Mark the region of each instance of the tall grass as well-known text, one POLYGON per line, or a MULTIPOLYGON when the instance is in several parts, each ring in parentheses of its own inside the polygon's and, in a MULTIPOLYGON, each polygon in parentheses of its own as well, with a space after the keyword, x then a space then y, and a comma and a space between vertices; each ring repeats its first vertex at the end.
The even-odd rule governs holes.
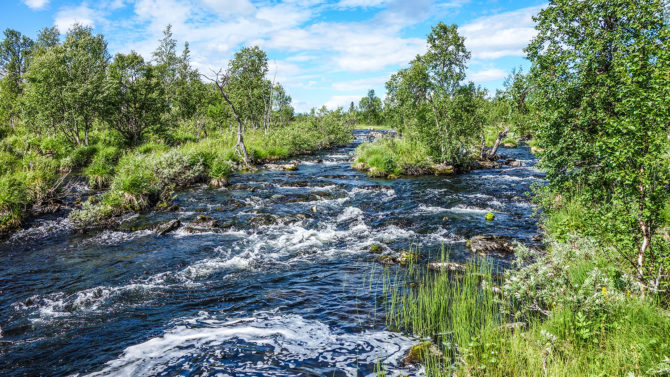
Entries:
POLYGON ((421 342, 410 351, 410 356, 422 363, 428 376, 664 376, 670 375, 670 314, 653 300, 633 292, 626 286, 609 280, 600 273, 601 264, 596 262, 579 263, 584 254, 578 251, 569 256, 560 251, 555 261, 568 263, 565 269, 557 269, 554 263, 540 258, 519 270, 506 272, 504 285, 496 286, 498 276, 484 261, 469 263, 464 273, 431 272, 418 266, 392 278, 388 273, 384 275, 385 309, 388 327, 412 334, 421 342), (512 313, 520 308, 526 311, 521 321, 512 313), (531 279, 526 275, 530 271, 539 274, 550 274, 531 279), (562 286, 548 287, 547 282, 558 279, 562 286), (540 297, 550 303, 548 309, 543 309, 545 304, 536 302, 540 297), (515 279, 531 280, 522 284, 507 281, 515 279), (522 291, 537 289, 536 293, 522 291), (544 269, 536 264, 546 265, 544 269))

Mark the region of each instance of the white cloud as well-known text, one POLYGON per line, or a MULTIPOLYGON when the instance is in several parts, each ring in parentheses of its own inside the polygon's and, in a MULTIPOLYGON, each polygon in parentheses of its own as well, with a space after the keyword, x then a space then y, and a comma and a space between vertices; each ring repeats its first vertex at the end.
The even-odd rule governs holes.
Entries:
POLYGON ((464 26, 460 30, 466 38, 465 42, 466 46, 472 53, 473 59, 495 59, 506 56, 524 56, 523 49, 536 34, 532 17, 537 14, 542 7, 537 6, 480 18, 464 26))
POLYGON ((380 6, 386 2, 386 0, 340 0, 337 4, 338 7, 343 8, 366 7, 376 7, 380 6))
POLYGON ((23 0, 24 3, 30 8, 34 10, 39 10, 44 8, 49 2, 49 0, 23 0))
POLYGON ((61 32, 65 32, 76 24, 93 27, 96 26, 96 21, 102 20, 102 16, 98 11, 88 7, 85 2, 77 7, 65 7, 60 9, 56 14, 54 18, 54 23, 61 32))
POLYGON ((352 101, 355 105, 363 97, 360 95, 336 95, 338 96, 333 96, 324 104, 329 110, 333 110, 339 107, 343 107, 343 108, 347 109, 352 101))
POLYGON ((382 86, 388 81, 389 76, 381 76, 377 77, 367 78, 362 79, 347 81, 333 83, 332 87, 336 90, 342 92, 365 91, 382 86))
POLYGON ((469 79, 476 83, 483 83, 502 79, 508 76, 507 72, 503 70, 495 68, 490 68, 492 69, 488 69, 476 72, 471 72, 467 75, 469 79))
POLYGON ((248 0, 202 0, 202 2, 212 10, 218 14, 223 15, 248 15, 252 14, 257 10, 252 3, 248 0))

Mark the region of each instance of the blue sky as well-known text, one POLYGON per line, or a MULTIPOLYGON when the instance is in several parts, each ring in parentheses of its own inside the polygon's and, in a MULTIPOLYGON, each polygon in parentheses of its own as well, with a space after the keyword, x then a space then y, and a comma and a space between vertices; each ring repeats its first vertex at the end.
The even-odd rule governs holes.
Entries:
POLYGON ((472 55, 467 78, 493 91, 501 87, 504 77, 515 67, 528 65, 521 50, 534 35, 532 16, 537 13, 545 1, 477 0, 337 0, 328 1, 308 0, 265 1, 241 0, 3 0, 0 6, 0 27, 16 29, 34 38, 42 27, 56 25, 63 32, 76 22, 91 26, 108 40, 110 53, 136 51, 149 59, 166 25, 171 24, 180 49, 185 40, 190 43, 194 65, 204 73, 215 67, 224 66, 235 51, 245 45, 258 45, 266 51, 270 59, 271 77, 284 85, 292 96, 295 109, 301 112, 325 104, 330 108, 345 106, 365 95, 370 87, 383 97, 385 82, 392 73, 405 66, 414 56, 425 51, 425 38, 431 26, 439 22, 457 24, 472 55))

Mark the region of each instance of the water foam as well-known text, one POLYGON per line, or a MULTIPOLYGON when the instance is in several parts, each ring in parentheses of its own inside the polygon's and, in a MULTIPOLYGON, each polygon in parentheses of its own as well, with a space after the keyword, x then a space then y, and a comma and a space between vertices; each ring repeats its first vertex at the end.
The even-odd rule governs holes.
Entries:
POLYGON ((201 360, 199 367, 204 365, 208 374, 233 375, 237 376, 246 375, 301 375, 301 369, 294 369, 297 364, 311 364, 321 367, 333 367, 349 376, 358 376, 358 366, 366 366, 370 369, 379 361, 393 374, 398 373, 397 366, 409 348, 416 341, 400 334, 383 331, 364 331, 360 333, 341 333, 316 320, 308 320, 298 315, 290 314, 285 315, 268 312, 263 312, 249 318, 219 319, 204 315, 197 318, 184 320, 161 335, 125 349, 119 357, 106 363, 103 369, 87 376, 121 376, 158 375, 167 372, 190 371, 195 366, 188 362, 194 359, 201 360), (263 354, 262 361, 239 362, 244 353, 263 354))

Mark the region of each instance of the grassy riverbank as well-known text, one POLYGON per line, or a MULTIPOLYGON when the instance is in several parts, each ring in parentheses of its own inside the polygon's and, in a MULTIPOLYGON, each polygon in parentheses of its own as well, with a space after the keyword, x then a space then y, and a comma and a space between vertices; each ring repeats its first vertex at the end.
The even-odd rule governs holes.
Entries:
MULTIPOLYGON (((99 190, 101 194, 92 196, 81 208, 71 213, 71 219, 80 226, 90 226, 127 211, 141 211, 158 205, 169 206, 173 190, 198 182, 213 182, 219 185, 232 172, 247 169, 235 149, 236 135, 226 130, 212 130, 207 137, 197 141, 195 132, 181 131, 181 140, 171 144, 157 138, 131 149, 111 133, 93 132, 89 147, 72 147, 67 141, 54 137, 35 135, 19 127, 13 134, 0 142, 0 157, 6 169, 0 180, 0 232, 8 232, 19 227, 22 221, 32 213, 39 213, 41 208, 49 209, 51 201, 56 198, 67 179, 77 175, 85 176, 92 188, 99 190)), ((270 129, 267 133, 263 129, 249 130, 245 136, 245 142, 250 155, 255 163, 285 158, 350 142, 352 138, 351 129, 339 113, 333 112, 317 118, 307 118, 292 122, 285 126, 270 129)))
MULTIPOLYGON (((165 207, 170 206, 173 190, 199 182, 209 182, 215 186, 224 184, 226 177, 233 172, 249 170, 235 149, 236 136, 229 133, 221 133, 197 142, 189 142, 177 147, 169 148, 163 145, 147 145, 125 155, 119 161, 117 166, 106 173, 103 180, 110 181, 109 190, 100 196, 92 197, 82 208, 71 213, 70 218, 77 224, 84 227, 97 224, 124 212, 144 210, 153 206, 165 207)), ((351 129, 339 120, 334 117, 320 122, 301 121, 266 133, 262 130, 255 130, 245 134, 245 143, 253 162, 260 163, 289 157, 347 143, 352 140, 351 129)))
POLYGON ((545 256, 522 247, 517 249, 516 269, 508 270, 501 279, 485 264, 471 263, 465 273, 434 273, 426 271, 411 270, 395 284, 385 283, 387 322, 390 327, 406 331, 426 341, 411 350, 407 361, 423 363, 429 376, 590 376, 666 376, 670 371, 670 315, 654 295, 645 292, 633 277, 612 266, 603 256, 604 252, 594 241, 573 237, 567 242, 552 242, 545 256))

